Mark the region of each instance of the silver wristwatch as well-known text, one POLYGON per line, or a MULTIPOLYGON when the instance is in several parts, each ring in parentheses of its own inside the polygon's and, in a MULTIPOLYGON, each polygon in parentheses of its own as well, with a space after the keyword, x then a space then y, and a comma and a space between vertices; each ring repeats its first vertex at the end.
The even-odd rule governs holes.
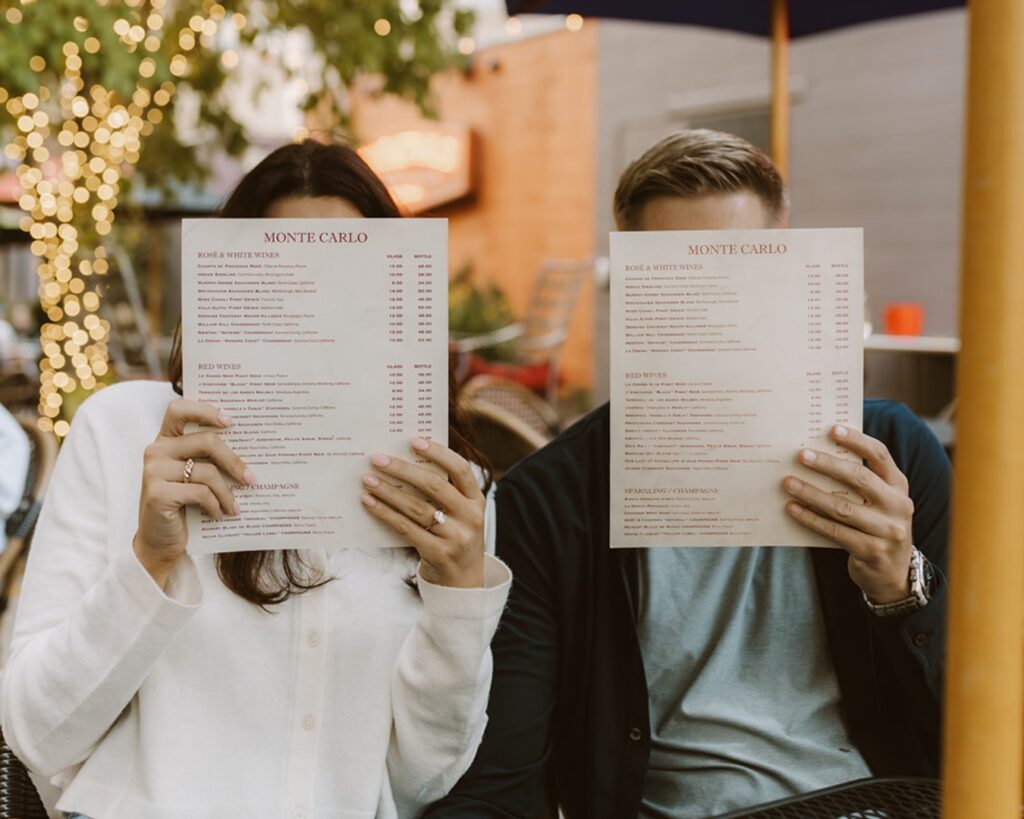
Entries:
POLYGON ((933 589, 934 581, 934 570, 923 555, 916 547, 912 547, 911 561, 909 570, 910 594, 907 598, 890 603, 882 604, 876 604, 871 601, 866 593, 863 593, 864 602, 872 613, 881 617, 892 617, 906 614, 919 610, 928 604, 933 589))

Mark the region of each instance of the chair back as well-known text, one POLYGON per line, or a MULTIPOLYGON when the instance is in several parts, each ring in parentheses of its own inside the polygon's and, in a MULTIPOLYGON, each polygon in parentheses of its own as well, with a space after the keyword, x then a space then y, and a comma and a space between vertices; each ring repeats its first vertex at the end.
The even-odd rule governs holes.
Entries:
POLYGON ((581 260, 558 260, 548 259, 543 262, 535 280, 524 318, 524 334, 521 342, 524 355, 530 358, 550 360, 568 337, 569 326, 575 304, 585 277, 593 272, 593 262, 590 258, 581 260))
POLYGON ((470 429, 475 443, 488 459, 493 470, 493 478, 498 479, 516 463, 546 444, 551 439, 508 411, 485 400, 466 401, 462 398, 458 406, 470 429))
POLYGON ((25 768, 0 736, 0 819, 48 819, 48 814, 25 768))
POLYGON ((482 374, 469 379, 460 389, 460 396, 469 403, 483 400, 488 404, 502 409, 524 422, 542 436, 552 437, 560 431, 560 420, 554 408, 530 389, 510 379, 495 375, 482 374))

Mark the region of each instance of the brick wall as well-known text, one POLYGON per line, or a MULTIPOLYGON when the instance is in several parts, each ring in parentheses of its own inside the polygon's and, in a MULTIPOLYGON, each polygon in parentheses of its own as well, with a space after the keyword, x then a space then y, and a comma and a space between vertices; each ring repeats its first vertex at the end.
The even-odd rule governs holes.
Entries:
MULTIPOLYGON (((435 87, 442 119, 471 125, 479 138, 479 186, 474 199, 445 208, 433 214, 449 218, 452 272, 470 261, 478 278, 495 281, 506 291, 515 309, 523 310, 536 272, 544 258, 582 258, 594 253, 596 69, 597 25, 587 24, 580 33, 558 32, 478 51, 469 75, 454 72, 438 78, 435 87)), ((592 286, 588 280, 577 306, 561 365, 568 386, 590 388, 593 376, 593 335, 592 286)), ((364 140, 417 122, 415 110, 393 100, 361 101, 357 102, 356 129, 364 140)))

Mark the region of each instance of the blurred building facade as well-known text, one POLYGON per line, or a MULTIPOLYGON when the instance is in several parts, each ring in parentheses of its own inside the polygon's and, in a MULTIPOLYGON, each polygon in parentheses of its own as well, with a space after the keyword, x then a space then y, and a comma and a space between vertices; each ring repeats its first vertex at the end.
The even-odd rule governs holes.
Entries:
MULTIPOLYGON (((569 31, 561 18, 534 17, 508 22, 497 6, 485 8, 468 70, 440 75, 435 82, 439 121, 472 129, 473 185, 469 195, 427 213, 450 219, 452 273, 470 264, 479 281, 499 284, 515 310, 525 310, 534 277, 545 259, 580 259, 605 255, 613 224, 610 204, 617 178, 627 163, 662 135, 684 127, 711 127, 734 131, 767 148, 769 104, 769 45, 765 39, 699 28, 588 19, 579 30, 569 31)), ((885 303, 912 300, 924 305, 926 335, 957 335, 959 234, 966 13, 960 10, 913 16, 800 39, 792 44, 792 226, 864 226, 869 310, 876 327, 885 303)), ((580 295, 560 367, 567 387, 585 391, 595 403, 607 398, 608 296, 604 281, 589 282, 580 295)), ((153 327, 172 328, 177 318, 178 263, 175 230, 166 231, 157 264, 150 253, 138 272, 153 327)), ((353 101, 357 134, 365 142, 425 123, 413 107, 357 89, 353 101)), ((0 229, 0 281, 8 300, 35 289, 24 235, 15 228, 17 209, 8 208, 7 230, 0 229)), ((277 125, 274 134, 262 132, 248 166, 275 143, 291 138, 299 120, 264 115, 254 118, 277 125)), ((219 200, 242 169, 233 164, 202 203, 208 208, 219 200)))

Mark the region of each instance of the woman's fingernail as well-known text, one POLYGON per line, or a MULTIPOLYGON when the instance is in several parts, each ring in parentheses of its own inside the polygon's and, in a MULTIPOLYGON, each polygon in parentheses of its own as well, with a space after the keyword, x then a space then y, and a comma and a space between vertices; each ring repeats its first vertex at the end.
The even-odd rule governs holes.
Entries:
POLYGON ((812 450, 803 450, 801 454, 801 459, 806 463, 814 463, 817 459, 817 454, 812 450))
POLYGON ((363 483, 370 487, 376 487, 380 485, 380 480, 376 476, 369 474, 363 476, 363 483))
POLYGON ((218 420, 221 425, 225 427, 230 426, 233 422, 233 420, 229 414, 222 410, 218 413, 218 420))
POLYGON ((386 467, 390 464, 391 460, 387 455, 380 454, 376 454, 372 456, 371 460, 373 464, 379 467, 386 467))
POLYGON ((376 499, 368 494, 364 494, 361 496, 361 500, 364 505, 368 507, 374 507, 377 503, 376 499))
POLYGON ((232 512, 233 516, 238 516, 240 513, 240 507, 237 501, 236 500, 233 504, 233 510, 232 512))
POLYGON ((799 514, 799 505, 791 502, 786 505, 786 511, 791 515, 795 516, 799 514))
POLYGON ((844 426, 838 425, 834 427, 834 432, 835 436, 840 438, 848 436, 848 429, 844 426))
POLYGON ((246 468, 245 473, 244 471, 243 479, 247 485, 254 485, 256 482, 256 478, 254 474, 250 469, 246 468))
POLYGON ((789 477, 784 481, 784 485, 787 490, 795 492, 800 490, 801 486, 801 482, 797 479, 792 477, 789 477))
POLYGON ((422 451, 426 451, 429 447, 429 443, 426 439, 419 437, 413 439, 412 443, 412 447, 417 450, 422 451))

